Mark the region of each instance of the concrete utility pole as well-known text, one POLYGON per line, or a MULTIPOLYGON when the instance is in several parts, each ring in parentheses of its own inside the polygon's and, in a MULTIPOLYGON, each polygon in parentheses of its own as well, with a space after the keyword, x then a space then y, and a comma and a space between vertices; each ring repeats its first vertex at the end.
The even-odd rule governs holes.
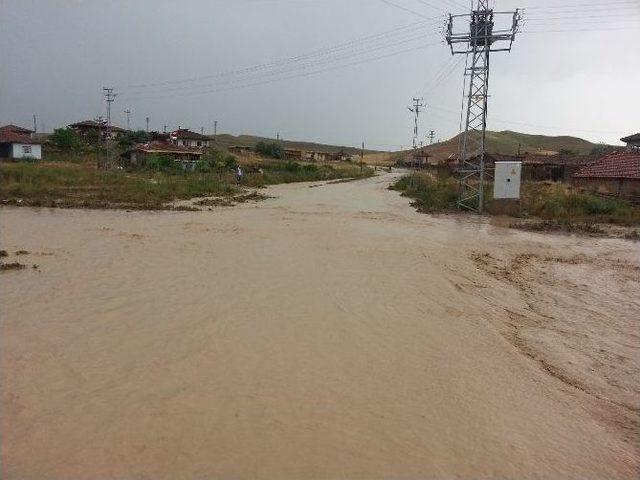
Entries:
POLYGON ((434 141, 435 135, 435 133, 432 129, 429 133, 430 145, 432 145, 434 141))
POLYGON ((123 111, 126 114, 127 130, 130 130, 130 117, 131 111, 128 109, 127 109, 123 111))
POLYGON ((214 142, 216 138, 217 137, 217 133, 218 121, 214 121, 214 142))
POLYGON ((363 140, 362 144, 361 153, 360 171, 362 172, 363 171, 364 155, 365 143, 363 140))
POLYGON ((37 117, 34 113, 33 118, 33 129, 34 133, 37 133, 37 117))
POLYGON ((106 150, 106 162, 103 169, 107 170, 111 168, 111 146, 110 142, 111 136, 111 105, 115 100, 117 94, 113 92, 114 89, 110 87, 103 87, 103 91, 105 99, 107 103, 107 109, 106 150))
POLYGON ((489 5, 489 0, 473 0, 470 14, 450 15, 446 27, 445 37, 453 55, 460 54, 467 54, 467 67, 464 74, 470 78, 468 87, 466 111, 466 123, 458 165, 459 190, 458 207, 482 214, 484 198, 486 126, 490 53, 495 52, 510 51, 519 28, 520 16, 519 10, 504 12, 495 12, 489 5), (507 27, 495 29, 495 21, 503 18, 509 22, 507 27), (464 31, 454 32, 456 23, 463 25, 464 31))
POLYGON ((146 132, 149 133, 149 123, 150 119, 147 115, 146 120, 146 132))
POLYGON ((413 105, 407 108, 414 114, 414 120, 413 143, 413 161, 414 167, 417 160, 417 147, 419 135, 418 126, 418 122, 421 109, 425 108, 424 99, 422 98, 413 98, 413 105))

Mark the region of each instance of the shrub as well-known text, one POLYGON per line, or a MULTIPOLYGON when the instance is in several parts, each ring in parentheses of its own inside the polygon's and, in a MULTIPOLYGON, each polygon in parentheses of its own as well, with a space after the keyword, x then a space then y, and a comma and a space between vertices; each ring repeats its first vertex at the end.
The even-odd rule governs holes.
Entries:
POLYGON ((143 130, 139 130, 134 132, 127 132, 119 137, 118 140, 119 147, 126 148, 136 143, 146 143, 149 141, 149 137, 148 133, 143 130))
POLYGON ((167 155, 163 155, 153 154, 148 159, 146 165, 148 169, 161 172, 170 173, 178 173, 182 171, 182 169, 179 165, 174 159, 167 155))
POLYGON ((53 134, 51 135, 50 140, 53 144, 62 150, 68 152, 74 151, 78 151, 81 149, 82 143, 80 136, 76 132, 70 128, 60 128, 54 130, 53 134))
POLYGON ((455 181, 449 178, 439 179, 435 179, 428 173, 421 172, 408 175, 401 178, 390 188, 402 191, 404 195, 416 200, 416 206, 422 211, 429 212, 453 210, 456 206, 457 200, 457 186, 455 181))
POLYGON ((275 142, 269 142, 261 141, 257 143, 255 148, 256 152, 270 158, 283 159, 284 157, 284 151, 281 145, 275 142))

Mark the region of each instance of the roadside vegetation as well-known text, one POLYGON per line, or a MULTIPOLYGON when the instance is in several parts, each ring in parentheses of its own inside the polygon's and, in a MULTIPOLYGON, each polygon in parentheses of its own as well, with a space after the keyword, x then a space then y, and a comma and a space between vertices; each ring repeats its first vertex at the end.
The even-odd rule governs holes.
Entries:
MULTIPOLYGON (((523 182, 519 209, 507 214, 520 220, 511 224, 512 227, 538 231, 551 230, 574 232, 578 231, 595 234, 605 233, 605 229, 597 225, 617 225, 631 227, 640 227, 640 209, 628 202, 619 198, 607 197, 580 191, 567 184, 547 182, 523 182)), ((457 182, 451 177, 444 175, 439 176, 428 172, 418 172, 403 177, 389 188, 401 191, 404 196, 414 199, 414 204, 419 211, 431 213, 457 211, 457 182)), ((496 205, 491 197, 493 186, 489 183, 486 190, 485 211, 489 214, 498 215, 503 213, 496 205)), ((637 233, 630 232, 629 238, 634 238, 637 233)))
MULTIPOLYGON (((160 155, 150 157, 145 168, 128 171, 115 169, 108 172, 98 171, 95 161, 100 153, 93 148, 84 146, 84 151, 77 149, 74 137, 66 132, 58 132, 59 143, 52 155, 45 156, 58 160, 45 162, 0 162, 0 200, 2 204, 51 207, 147 209, 171 209, 171 202, 199 197, 238 197, 247 194, 246 187, 257 188, 272 184, 367 177, 373 174, 372 170, 367 168, 361 172, 359 167, 348 163, 327 165, 308 164, 264 158, 249 164, 240 162, 246 174, 238 186, 234 171, 238 164, 238 159, 226 151, 210 149, 196 165, 193 172, 184 171, 180 164, 169 157, 160 155)), ((222 205, 230 202, 218 202, 222 205)))

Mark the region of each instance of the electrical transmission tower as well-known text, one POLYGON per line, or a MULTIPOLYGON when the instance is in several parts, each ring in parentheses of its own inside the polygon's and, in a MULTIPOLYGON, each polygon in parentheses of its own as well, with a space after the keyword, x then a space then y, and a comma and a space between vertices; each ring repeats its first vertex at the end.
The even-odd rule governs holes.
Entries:
POLYGON ((110 87, 103 87, 103 91, 105 99, 107 103, 107 114, 106 137, 106 154, 107 158, 104 167, 105 171, 111 168, 111 143, 110 145, 112 127, 111 120, 111 105, 115 100, 117 94, 113 92, 114 89, 110 87))
POLYGON ((425 108, 424 99, 422 98, 413 98, 413 105, 407 108, 414 114, 414 120, 413 143, 412 141, 413 149, 413 165, 417 160, 417 149, 419 134, 418 124, 419 116, 422 110, 421 109, 425 108))
POLYGON ((507 12, 495 12, 489 5, 489 0, 473 0, 471 13, 449 16, 445 36, 453 54, 467 54, 467 66, 464 74, 469 77, 466 110, 466 124, 458 161, 459 193, 458 204, 459 208, 482 213, 484 198, 485 166, 485 146, 490 54, 494 52, 511 51, 519 25, 520 17, 519 10, 507 12), (464 25, 465 31, 456 32, 456 23, 464 25), (496 29, 496 22, 502 23, 503 18, 505 25, 496 29))

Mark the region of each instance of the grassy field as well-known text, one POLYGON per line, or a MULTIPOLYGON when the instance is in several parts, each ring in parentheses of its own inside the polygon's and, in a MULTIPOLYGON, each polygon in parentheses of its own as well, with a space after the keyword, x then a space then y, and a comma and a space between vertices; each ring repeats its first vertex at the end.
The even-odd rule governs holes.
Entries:
POLYGON ((361 172, 359 168, 348 164, 332 166, 326 165, 304 165, 288 162, 266 162, 260 166, 263 173, 254 172, 247 174, 241 186, 237 187, 233 172, 211 173, 182 172, 178 173, 140 170, 131 172, 119 171, 99 172, 93 163, 50 162, 46 163, 0 163, 0 201, 5 204, 32 206, 93 208, 153 209, 170 208, 166 205, 171 201, 210 196, 234 196, 242 193, 245 187, 262 187, 270 184, 350 178, 372 175, 369 168, 361 172))
MULTIPOLYGON (((543 223, 532 224, 531 229, 536 229, 536 224, 542 229, 558 229, 569 230, 576 229, 589 230, 588 224, 611 224, 627 226, 640 226, 640 209, 623 200, 615 198, 606 198, 596 195, 579 191, 566 184, 546 182, 525 182, 522 187, 520 207, 519 211, 512 215, 518 218, 530 218, 543 220, 543 223)), ((452 178, 436 178, 430 174, 421 172, 408 175, 397 181, 391 188, 401 191, 406 196, 414 199, 416 208, 424 212, 456 212, 457 182, 452 178)), ((487 214, 498 214, 491 197, 492 185, 488 185, 485 205, 487 214)))

